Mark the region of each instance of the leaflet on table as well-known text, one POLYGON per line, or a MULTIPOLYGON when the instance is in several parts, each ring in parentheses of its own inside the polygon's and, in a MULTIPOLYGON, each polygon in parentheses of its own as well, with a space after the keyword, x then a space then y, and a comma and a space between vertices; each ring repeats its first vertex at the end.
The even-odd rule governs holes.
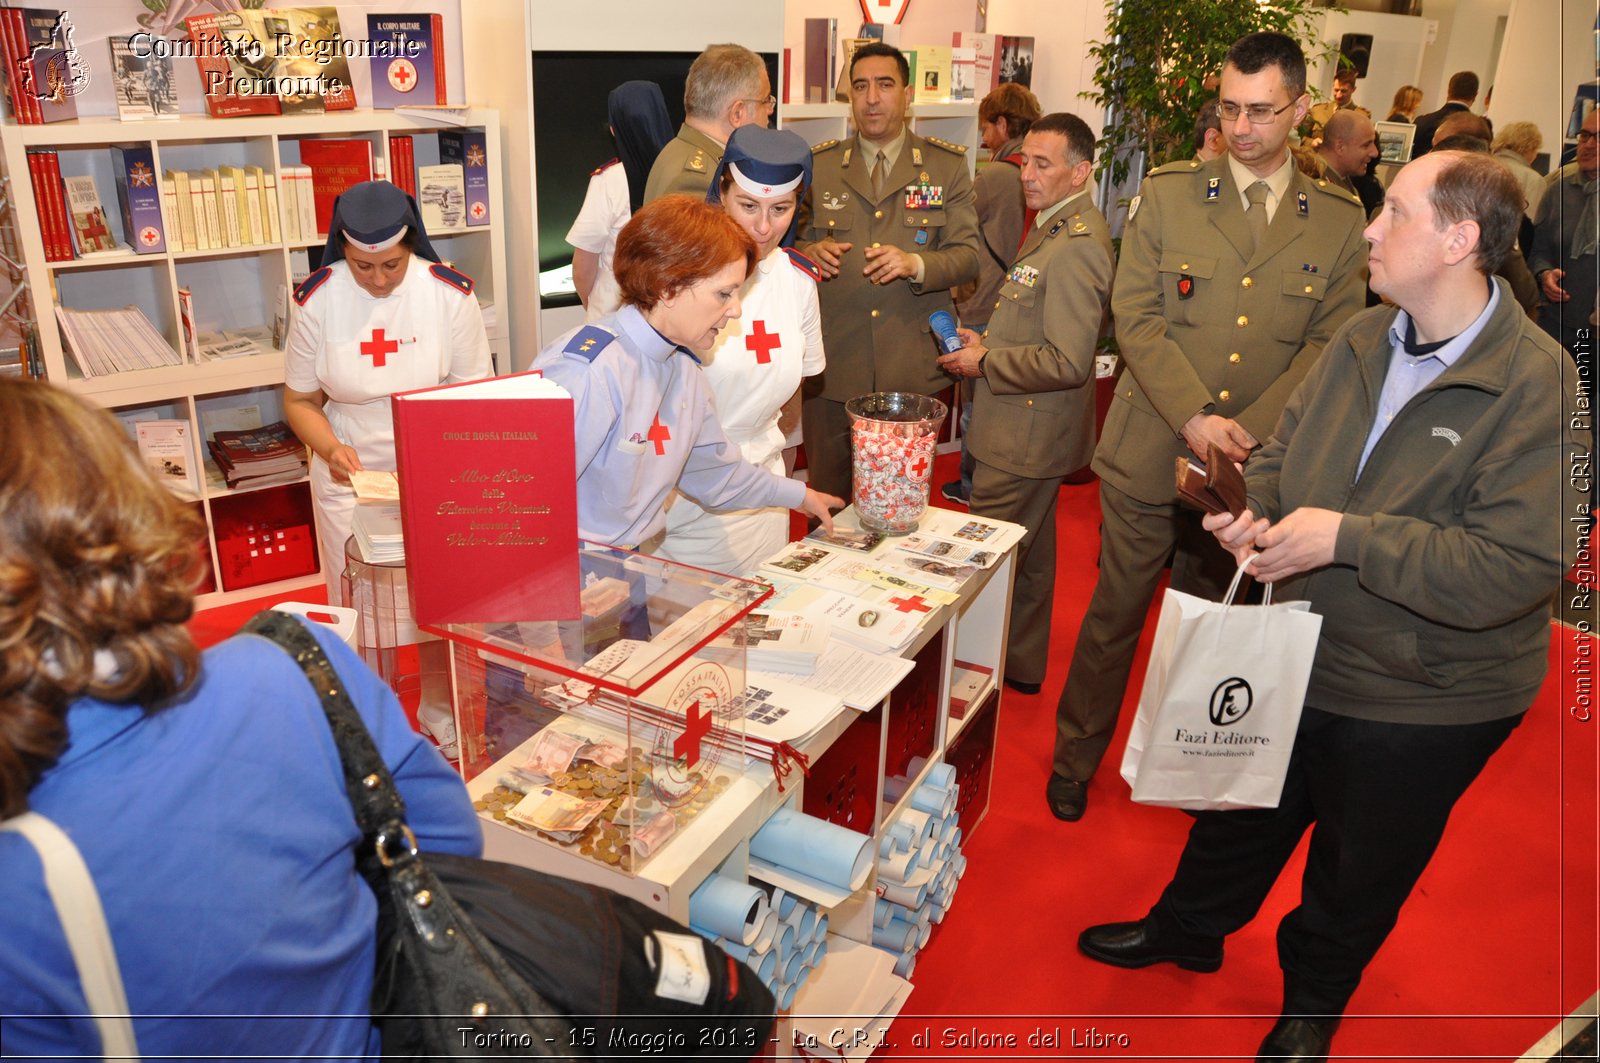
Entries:
POLYGON ((938 606, 955 603, 960 597, 954 591, 934 588, 888 570, 851 559, 844 558, 815 579, 818 584, 908 613, 928 613, 938 606))
POLYGON ((874 559, 880 570, 898 576, 903 573, 905 578, 924 581, 933 586, 953 590, 959 589, 964 582, 981 571, 979 565, 956 563, 912 553, 895 550, 888 556, 874 559))
POLYGON ((923 535, 952 540, 964 544, 970 544, 994 551, 996 558, 1021 539, 1027 530, 1022 526, 1008 522, 965 515, 943 509, 929 508, 919 523, 918 532, 923 535))
POLYGON ((781 577, 815 579, 843 562, 846 556, 810 540, 802 540, 788 544, 759 566, 761 572, 781 577))
POLYGON ((806 536, 806 540, 832 548, 865 553, 874 551, 885 539, 884 534, 880 532, 848 528, 837 525, 832 533, 825 532, 820 526, 806 536))
MULTIPOLYGON (((828 648, 819 659, 816 671, 803 682, 808 689, 839 697, 850 709, 867 710, 877 706, 883 699, 913 668, 915 662, 903 658, 866 652, 831 639, 828 648)), ((764 687, 773 682, 793 681, 792 677, 783 677, 752 669, 747 672, 747 683, 764 687)))
POLYGON ((988 569, 999 559, 1000 553, 988 547, 954 539, 918 533, 912 533, 897 538, 894 543, 895 550, 937 560, 947 564, 966 564, 988 569))
POLYGON ((829 636, 870 652, 897 653, 911 643, 921 628, 921 614, 905 614, 893 608, 886 610, 879 604, 803 581, 775 581, 775 594, 768 604, 772 609, 792 611, 829 624, 829 636))
MULTIPOLYGON (((814 670, 817 658, 826 646, 830 625, 825 621, 815 621, 799 613, 764 610, 751 612, 746 618, 742 630, 743 647, 748 667, 803 676, 808 675, 814 670)), ((701 655, 714 658, 716 651, 712 646, 701 655)))

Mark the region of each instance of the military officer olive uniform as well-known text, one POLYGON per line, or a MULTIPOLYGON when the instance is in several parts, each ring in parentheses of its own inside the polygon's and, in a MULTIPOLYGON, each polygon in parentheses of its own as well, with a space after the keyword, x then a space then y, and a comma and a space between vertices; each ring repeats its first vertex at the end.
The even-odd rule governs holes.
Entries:
POLYGON ((974 405, 968 445, 975 460, 970 512, 1018 523, 1029 529, 1020 544, 1011 607, 1006 676, 1022 683, 1041 683, 1047 667, 1056 555, 1055 513, 1062 477, 1088 463, 1094 448, 1094 357, 1099 328, 1111 293, 1114 257, 1108 226, 1086 191, 1069 200, 1026 234, 1011 270, 1006 274, 987 330, 981 376, 974 380, 974 405))
POLYGON ((713 176, 724 154, 725 146, 703 132, 686 124, 681 125, 677 135, 664 146, 652 165, 647 181, 644 197, 645 204, 666 195, 684 193, 704 199, 713 176))
POLYGON ((1286 402, 1337 327, 1363 306, 1366 270, 1364 216, 1357 196, 1294 169, 1259 248, 1255 248, 1227 154, 1204 164, 1190 159, 1161 167, 1148 175, 1131 207, 1111 302, 1124 364, 1092 464, 1101 479, 1102 526, 1099 579, 1084 619, 1058 709, 1054 773, 1087 782, 1103 756, 1116 724, 1137 642, 1166 557, 1187 530, 1197 550, 1180 549, 1173 563, 1172 586, 1216 599, 1232 566, 1230 557, 1199 525, 1200 515, 1176 506, 1174 459, 1190 455, 1180 428, 1202 410, 1231 418, 1262 443, 1268 439, 1286 402))
POLYGON ((929 315, 940 309, 954 312, 950 288, 977 277, 979 236, 972 189, 963 147, 907 133, 897 159, 884 177, 882 194, 873 196, 869 161, 876 156, 858 140, 824 142, 813 147, 813 180, 799 212, 796 242, 802 248, 829 237, 852 246, 841 258, 839 276, 823 281, 819 290, 825 348, 830 352, 826 371, 806 383, 802 417, 810 482, 817 490, 849 497, 851 484, 849 425, 842 405, 847 399, 876 391, 901 391, 934 394, 952 383, 935 362, 940 352, 928 326, 929 315), (866 250, 881 243, 921 256, 924 272, 921 284, 904 277, 884 286, 871 283, 863 274, 866 250))

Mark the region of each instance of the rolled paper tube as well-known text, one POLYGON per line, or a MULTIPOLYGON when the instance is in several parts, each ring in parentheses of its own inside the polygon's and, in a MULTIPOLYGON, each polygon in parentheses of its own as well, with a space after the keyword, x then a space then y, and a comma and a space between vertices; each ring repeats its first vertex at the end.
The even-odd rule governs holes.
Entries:
POLYGON ((931 916, 932 898, 931 897, 921 906, 914 911, 912 921, 920 928, 927 926, 931 923, 931 916))
POLYGON ((880 882, 879 887, 883 892, 883 897, 909 909, 915 909, 925 902, 928 887, 925 881, 916 886, 887 882, 880 882))
POLYGON ((938 847, 936 843, 931 841, 918 851, 918 866, 922 868, 930 868, 936 863, 938 847))
POLYGON ((777 889, 773 903, 777 908, 779 919, 787 919, 798 902, 796 895, 777 889))
POLYGON ((754 950, 758 952, 771 951, 777 930, 783 924, 779 918, 777 912, 769 908, 768 912, 761 928, 758 932, 753 943, 754 950))
POLYGON ((931 917, 929 921, 921 925, 918 932, 917 945, 918 949, 925 947, 930 940, 932 928, 931 917))
POLYGON ((901 850, 910 848, 916 840, 916 835, 911 825, 903 820, 897 820, 889 829, 889 834, 896 839, 896 848, 901 850))
POLYGON ((707 928, 719 935, 748 945, 754 942, 770 909, 764 892, 747 883, 713 873, 690 897, 691 922, 707 928))
POLYGON ((898 801, 908 788, 911 780, 904 776, 892 775, 884 777, 884 801, 892 803, 898 801))
POLYGON ((799 987, 796 982, 782 986, 780 993, 775 994, 778 1000, 778 1008, 782 1011, 788 1011, 793 1005, 797 991, 799 987))
POLYGON ((828 930, 829 920, 829 916, 827 912, 819 912, 813 932, 813 939, 820 944, 825 943, 828 930))
POLYGON ((944 916, 948 909, 947 904, 937 901, 931 901, 929 907, 931 910, 931 921, 936 924, 942 923, 944 916))
POLYGON ((967 865, 967 857, 963 854, 958 857, 954 862, 955 869, 955 874, 958 879, 964 875, 967 865))
POLYGON ((899 821, 907 824, 913 833, 912 848, 918 848, 931 834, 932 820, 927 813, 913 807, 904 809, 900 815, 899 821))
POLYGON ((826 958, 828 951, 828 942, 826 938, 816 941, 817 948, 812 960, 812 966, 820 966, 826 958))
POLYGON ((809 941, 813 938, 817 917, 816 908, 810 905, 801 905, 796 907, 799 914, 799 921, 796 927, 797 937, 797 942, 803 943, 809 941))
POLYGON ((797 989, 804 986, 809 979, 813 969, 812 965, 808 964, 801 967, 795 983, 797 989))
POLYGON ((941 822, 949 810, 945 807, 947 802, 953 804, 953 798, 949 791, 936 788, 924 783, 914 791, 911 798, 911 807, 925 812, 938 818, 941 822))
POLYGON ((881 862, 879 866, 879 877, 880 881, 904 882, 918 862, 920 857, 920 850, 908 850, 901 853, 897 853, 881 862))
POLYGON ((805 967, 805 954, 803 950, 796 950, 789 958, 783 968, 781 980, 790 984, 798 981, 800 971, 805 967))
POLYGON ((880 838, 878 850, 880 858, 886 858, 896 851, 898 847, 894 836, 887 832, 880 838))
POLYGON ((893 969, 893 973, 899 977, 909 979, 914 971, 916 964, 916 950, 907 950, 902 952, 893 969))
POLYGON ((953 845, 957 844, 957 837, 959 830, 959 816, 953 812, 946 816, 941 829, 938 833, 940 841, 953 845))
POLYGON ((893 914, 895 906, 890 902, 878 897, 875 903, 873 922, 874 927, 882 927, 887 925, 893 914))
POLYGON ((806 947, 802 954, 804 958, 805 968, 808 969, 815 966, 818 956, 822 949, 822 942, 814 940, 806 947))
POLYGON ((775 952, 769 951, 760 955, 760 963, 756 969, 758 979, 770 985, 771 981, 775 978, 778 966, 778 958, 775 952))
POLYGON ((786 923, 780 923, 778 932, 777 943, 774 950, 778 954, 780 962, 786 962, 788 956, 795 950, 797 938, 794 927, 786 923))
POLYGON ((917 928, 915 924, 896 918, 885 927, 873 929, 873 944, 895 952, 902 952, 909 947, 914 940, 917 928))
POLYGON ((754 968, 759 965, 761 957, 752 947, 723 939, 719 939, 718 943, 728 955, 754 968), (754 953, 755 961, 750 960, 754 953))
POLYGON ((962 841, 962 831, 958 824, 950 843, 954 848, 959 849, 962 841))
POLYGON ((782 807, 750 838, 750 853, 761 860, 791 869, 853 892, 864 884, 872 868, 870 838, 846 828, 782 807))

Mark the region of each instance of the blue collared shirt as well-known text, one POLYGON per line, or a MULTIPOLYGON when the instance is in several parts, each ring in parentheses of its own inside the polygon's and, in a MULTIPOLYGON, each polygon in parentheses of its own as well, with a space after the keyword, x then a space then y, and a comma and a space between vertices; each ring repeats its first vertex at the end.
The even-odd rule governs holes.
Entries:
POLYGON ((806 485, 748 464, 726 437, 716 417, 708 385, 694 358, 658 333, 635 307, 627 306, 558 339, 541 353, 532 366, 567 389, 574 401, 580 538, 634 548, 665 526, 664 505, 675 486, 710 510, 795 506, 803 503, 806 485), (615 338, 597 346, 574 342, 580 332, 591 339, 597 331, 615 338))
POLYGON ((1388 333, 1391 350, 1391 357, 1381 393, 1377 416, 1368 435, 1357 470, 1358 478, 1375 446, 1392 421, 1412 399, 1453 365, 1482 332, 1500 300, 1500 288, 1491 282, 1489 286, 1490 296, 1484 309, 1468 328, 1436 350, 1425 355, 1413 356, 1405 352, 1405 337, 1410 328, 1411 319, 1405 310, 1398 313, 1388 333))

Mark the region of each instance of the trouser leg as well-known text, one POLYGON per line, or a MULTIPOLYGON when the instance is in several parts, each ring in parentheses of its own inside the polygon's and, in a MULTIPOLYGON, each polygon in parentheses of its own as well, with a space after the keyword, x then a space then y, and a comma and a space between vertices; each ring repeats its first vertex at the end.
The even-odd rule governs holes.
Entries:
POLYGON ((1013 583, 1005 677, 1021 683, 1042 683, 1047 670, 1050 643, 1051 613, 1056 566, 1056 533, 1055 520, 1060 481, 1058 477, 1036 479, 1015 476, 982 462, 976 461, 970 506, 973 514, 1018 523, 1028 529, 1018 546, 1015 577, 1013 583))
POLYGON ((807 475, 809 486, 820 492, 839 496, 849 503, 852 499, 852 482, 849 419, 842 402, 818 396, 806 396, 802 408, 802 428, 807 460, 807 475))
POLYGON ((1080 630, 1066 682, 1057 707, 1057 734, 1052 768, 1057 775, 1082 781, 1089 780, 1104 756, 1116 726, 1138 642, 1160 575, 1177 533, 1178 514, 1175 506, 1145 504, 1102 482, 1100 486, 1102 517, 1098 580, 1080 630))

